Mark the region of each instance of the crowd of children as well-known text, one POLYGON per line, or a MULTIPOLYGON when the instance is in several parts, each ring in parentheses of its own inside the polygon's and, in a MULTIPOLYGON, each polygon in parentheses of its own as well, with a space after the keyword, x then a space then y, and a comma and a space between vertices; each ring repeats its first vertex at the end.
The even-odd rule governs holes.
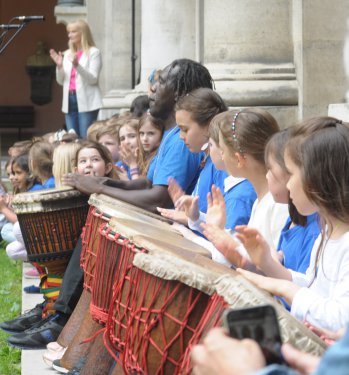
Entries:
MULTIPOLYGON (((330 117, 315 117, 282 131, 270 112, 257 108, 246 108, 239 110, 229 110, 220 96, 213 90, 210 74, 200 65, 181 58, 158 73, 150 92, 150 110, 137 114, 129 112, 92 124, 87 131, 87 140, 57 141, 53 144, 41 140, 13 145, 9 151, 10 157, 6 169, 12 188, 8 193, 3 187, 0 202, 2 238, 9 242, 7 253, 14 259, 26 260, 24 243, 18 236, 19 229, 16 216, 11 207, 12 194, 65 185, 72 186, 88 194, 98 191, 161 214, 172 220, 184 236, 210 250, 213 260, 234 268, 253 283, 279 297, 294 316, 317 332, 322 329, 337 331, 345 327, 349 320, 349 241, 349 177, 345 175, 349 169, 349 124, 330 117), (192 74, 190 88, 181 81, 187 79, 186 74, 192 74), (196 69, 202 73, 192 73, 196 69)), ((199 373, 210 373, 207 358, 210 354, 206 344, 225 334, 214 332, 205 343, 193 349, 193 362, 199 373)))

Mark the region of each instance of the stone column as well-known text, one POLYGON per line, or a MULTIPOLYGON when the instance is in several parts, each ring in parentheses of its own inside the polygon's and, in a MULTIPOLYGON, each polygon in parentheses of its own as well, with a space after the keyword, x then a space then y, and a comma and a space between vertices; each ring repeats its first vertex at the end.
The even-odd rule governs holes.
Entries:
POLYGON ((275 113, 274 109, 278 107, 278 120, 283 122, 290 117, 295 117, 298 100, 298 89, 293 58, 292 25, 292 1, 258 0, 233 0, 227 1, 211 0, 205 2, 205 41, 204 62, 215 79, 217 91, 221 94, 229 106, 235 107, 256 106, 263 106, 275 113))
MULTIPOLYGON (((139 42, 141 46, 138 55, 137 65, 140 70, 140 84, 132 91, 131 86, 131 71, 130 50, 131 46, 130 21, 130 5, 125 1, 105 0, 109 5, 105 5, 106 28, 110 34, 105 31, 105 50, 108 55, 104 81, 107 91, 104 97, 104 109, 101 113, 101 117, 107 117, 119 109, 129 108, 132 101, 136 96, 147 92, 149 74, 155 68, 163 68, 177 58, 188 58, 195 59, 195 2, 183 0, 153 0, 141 1, 141 9, 136 9, 136 16, 140 15, 140 19, 137 18, 136 27, 140 36, 139 42), (110 77, 115 78, 110 81, 110 77)), ((94 23, 97 22, 99 2, 98 5, 89 5, 89 15, 87 19, 94 18, 94 23), (90 8, 92 12, 90 17, 90 8)))
POLYGON ((343 51, 346 29, 346 20, 349 14, 349 2, 345 0, 324 0, 320 2, 315 0, 293 0, 293 17, 295 21, 294 30, 295 59, 299 86, 299 117, 303 118, 318 115, 326 115, 329 103, 340 103, 345 101, 345 93, 347 89, 347 83, 343 63, 343 51))
POLYGON ((147 79, 151 71, 155 68, 163 68, 177 58, 186 58, 195 59, 195 1, 179 0, 148 0, 142 2, 142 25, 141 54, 142 58, 141 63, 142 67, 140 88, 144 89, 147 83, 147 79))

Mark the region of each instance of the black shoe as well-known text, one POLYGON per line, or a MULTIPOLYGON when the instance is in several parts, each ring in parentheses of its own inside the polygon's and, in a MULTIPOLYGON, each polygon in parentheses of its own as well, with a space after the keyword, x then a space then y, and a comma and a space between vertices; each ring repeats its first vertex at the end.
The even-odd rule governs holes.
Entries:
POLYGON ((81 371, 83 368, 86 362, 87 357, 82 357, 73 369, 68 372, 68 375, 80 375, 81 371))
POLYGON ((6 321, 0 324, 0 328, 4 331, 11 333, 18 333, 22 332, 31 327, 38 322, 42 320, 43 303, 37 305, 32 309, 26 312, 10 321, 6 321))
POLYGON ((47 344, 51 342, 56 341, 64 326, 60 324, 59 319, 59 314, 53 314, 37 323, 33 326, 25 331, 21 333, 16 334, 8 338, 7 341, 10 345, 20 349, 34 350, 39 349, 45 349, 47 344))
POLYGON ((75 367, 71 370, 70 371, 61 365, 63 364, 60 363, 60 359, 57 359, 53 361, 52 368, 58 372, 70 375, 79 375, 82 369, 86 362, 86 357, 82 357, 78 362, 75 367))

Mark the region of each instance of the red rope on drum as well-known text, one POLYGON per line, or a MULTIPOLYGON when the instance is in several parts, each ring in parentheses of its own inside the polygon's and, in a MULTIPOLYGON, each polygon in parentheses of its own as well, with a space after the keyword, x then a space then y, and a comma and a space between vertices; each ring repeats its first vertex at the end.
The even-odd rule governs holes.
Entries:
POLYGON ((209 330, 214 327, 220 326, 222 323, 221 319, 223 311, 229 306, 224 299, 216 293, 210 297, 209 303, 199 322, 195 333, 190 340, 186 349, 179 371, 180 374, 191 374, 192 368, 190 358, 190 353, 194 345, 198 344, 200 340, 204 337, 209 330))
POLYGON ((93 208, 94 207, 90 206, 86 219, 84 227, 82 228, 81 235, 81 250, 80 261, 80 265, 84 270, 84 262, 86 250, 87 247, 89 242, 88 242, 90 235, 92 221, 93 213, 93 208))
POLYGON ((118 363, 122 364, 119 357, 119 353, 114 352, 123 352, 125 344, 123 337, 127 327, 127 322, 130 310, 129 308, 130 304, 130 295, 128 294, 124 305, 116 301, 120 301, 120 295, 126 286, 125 282, 130 280, 130 273, 132 278, 132 272, 137 269, 132 264, 135 251, 136 251, 134 246, 125 241, 120 251, 120 256, 117 268, 117 277, 113 286, 113 295, 109 310, 107 322, 107 330, 104 335, 104 342, 106 347, 109 352, 118 363), (117 326, 117 334, 114 333, 114 326, 117 326))
POLYGON ((86 253, 88 246, 90 242, 89 242, 91 238, 91 228, 93 220, 95 209, 93 206, 90 206, 86 220, 85 225, 83 228, 81 236, 82 240, 82 247, 80 260, 80 264, 82 269, 85 269, 85 261, 86 253))
POLYGON ((118 362, 122 364, 125 373, 141 373, 150 374, 178 373, 190 338, 195 334, 200 315, 207 305, 208 296, 177 281, 164 280, 146 273, 132 265, 132 250, 127 252, 123 251, 124 257, 129 259, 123 259, 124 264, 121 268, 125 273, 114 286, 114 292, 107 322, 107 330, 104 335, 104 342, 108 350, 118 362))
POLYGON ((98 254, 99 253, 101 237, 99 234, 100 230, 103 229, 106 224, 103 220, 99 219, 95 220, 90 232, 90 238, 88 241, 88 245, 85 250, 84 259, 82 267, 84 271, 84 288, 92 293, 92 289, 95 273, 95 265, 98 254))
POLYGON ((119 278, 123 276, 123 272, 120 268, 119 260, 123 251, 127 251, 130 252, 129 245, 129 240, 121 237, 119 234, 113 233, 111 228, 100 227, 99 229, 100 239, 98 247, 98 256, 95 265, 95 274, 98 275, 94 280, 92 287, 92 292, 90 310, 92 318, 101 324, 105 324, 107 322, 108 314, 113 294, 112 291, 119 278))

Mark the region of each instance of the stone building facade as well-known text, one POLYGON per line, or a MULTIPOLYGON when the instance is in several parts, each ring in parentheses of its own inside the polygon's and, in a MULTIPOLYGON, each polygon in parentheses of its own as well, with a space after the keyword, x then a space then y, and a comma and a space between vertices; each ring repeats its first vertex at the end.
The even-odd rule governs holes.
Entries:
POLYGON ((70 6, 68 0, 61 0, 55 10, 57 22, 66 22, 71 19, 83 17, 89 22, 98 45, 103 53, 104 65, 101 83, 104 94, 104 108, 101 115, 106 117, 129 105, 134 97, 146 90, 148 76, 152 69, 164 67, 174 59, 184 57, 198 60, 207 66, 215 80, 216 89, 231 107, 262 106, 273 112, 283 128, 304 117, 327 114, 329 103, 344 103, 348 84, 343 63, 343 49, 346 32, 346 21, 349 16, 349 4, 348 0, 184 0, 106 0, 96 1, 88 0, 80 6, 70 6))

